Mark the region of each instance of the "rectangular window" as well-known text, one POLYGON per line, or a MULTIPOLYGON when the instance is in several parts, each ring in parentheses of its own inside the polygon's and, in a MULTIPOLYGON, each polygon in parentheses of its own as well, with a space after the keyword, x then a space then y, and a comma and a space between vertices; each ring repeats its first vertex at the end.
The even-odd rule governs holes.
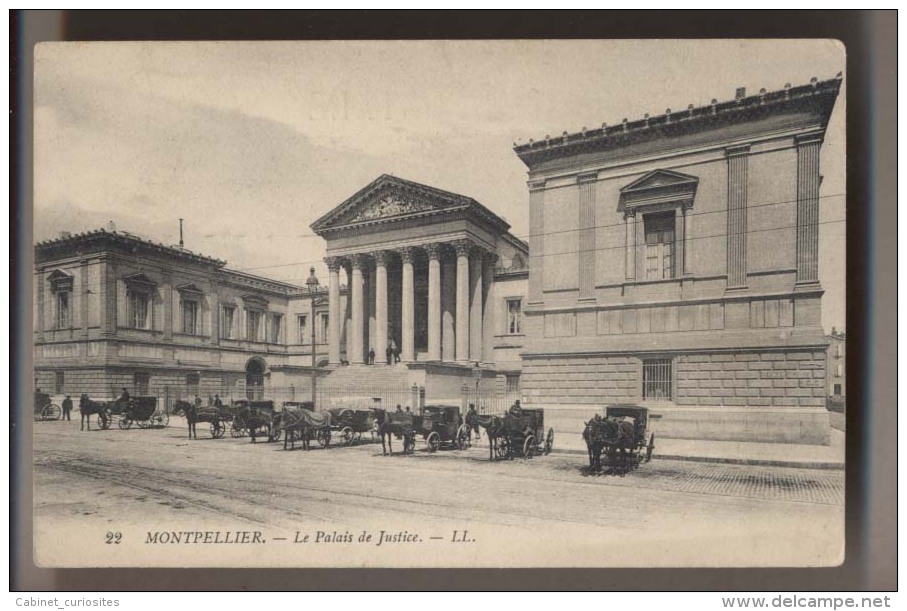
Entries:
POLYGON ((221 329, 221 333, 220 337, 224 339, 234 339, 234 329, 235 307, 226 305, 222 306, 221 329))
POLYGON ((842 344, 838 343, 839 344, 836 344, 835 356, 839 358, 843 356, 843 348, 842 344))
POLYGON ((836 377, 841 378, 839 377, 843 377, 843 364, 841 363, 837 363, 836 367, 835 376, 836 377))
POLYGON ((674 278, 674 262, 675 234, 674 219, 675 213, 672 211, 667 213, 649 214, 644 216, 646 280, 653 280, 674 278))
POLYGON ((842 385, 840 384, 834 384, 834 395, 837 396, 841 396, 842 392, 842 385))
POLYGON ((521 334, 522 315, 521 314, 521 299, 507 299, 506 302, 507 307, 506 332, 508 334, 521 334))
POLYGON ((520 374, 509 374, 505 376, 506 382, 506 391, 509 393, 516 393, 520 391, 520 374))
POLYGON ((189 335, 197 335, 199 331, 198 316, 199 307, 197 302, 193 300, 181 300, 182 329, 182 333, 189 335))
POLYGON ((323 344, 328 342, 329 338, 329 315, 324 313, 320 314, 320 332, 321 336, 318 342, 323 344))
POLYGON ((262 313, 255 310, 246 310, 246 339, 250 341, 260 341, 260 337, 261 319, 262 313))
POLYGON ((137 329, 151 329, 151 302, 150 295, 145 292, 130 290, 128 294, 127 307, 127 322, 129 327, 137 329))
POLYGON ((187 395, 193 398, 199 391, 200 379, 200 375, 196 373, 188 373, 186 377, 187 395))
POLYGON ((309 342, 309 331, 307 325, 307 315, 297 315, 298 335, 298 344, 305 344, 309 342))
POLYGON ((150 374, 142 372, 136 372, 134 375, 134 395, 149 395, 150 374))
POLYGON ((71 292, 67 291, 57 291, 56 296, 55 327, 59 329, 71 328, 71 311, 70 307, 71 297, 71 292))
POLYGON ((671 359, 648 359, 642 361, 642 397, 644 400, 659 401, 668 401, 672 400, 672 384, 673 376, 671 359))
POLYGON ((55 394, 62 394, 66 391, 64 390, 65 384, 65 372, 59 371, 55 373, 55 381, 54 386, 55 390, 55 394))
POLYGON ((281 342, 282 314, 272 314, 270 322, 270 342, 275 344, 281 342))

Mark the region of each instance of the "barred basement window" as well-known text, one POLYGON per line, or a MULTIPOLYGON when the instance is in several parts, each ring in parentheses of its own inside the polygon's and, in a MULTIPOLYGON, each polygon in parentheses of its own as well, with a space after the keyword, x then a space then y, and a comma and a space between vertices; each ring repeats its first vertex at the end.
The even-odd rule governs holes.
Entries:
POLYGON ((672 400, 672 382, 673 376, 671 359, 648 359, 643 360, 642 371, 642 396, 644 400, 663 401, 668 401, 672 400))
POLYGON ((506 391, 510 393, 520 392, 520 374, 508 374, 505 376, 506 384, 506 391))

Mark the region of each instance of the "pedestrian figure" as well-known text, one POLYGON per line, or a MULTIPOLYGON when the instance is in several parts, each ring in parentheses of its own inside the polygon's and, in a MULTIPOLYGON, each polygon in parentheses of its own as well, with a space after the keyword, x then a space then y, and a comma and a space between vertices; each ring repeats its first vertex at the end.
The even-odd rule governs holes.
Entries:
POLYGON ((465 421, 467 425, 469 438, 471 441, 472 437, 472 433, 475 432, 477 441, 480 440, 480 434, 476 409, 474 404, 470 403, 466 414, 465 421))
POLYGON ((400 350, 399 348, 395 346, 393 351, 394 361, 395 364, 400 362, 400 350))
POLYGON ((396 412, 398 413, 402 413, 403 410, 402 409, 400 404, 397 404, 396 407, 396 412))
POLYGON ((209 395, 207 401, 207 405, 209 406, 213 406, 214 403, 213 398, 211 395, 209 395))
POLYGON ((196 394, 195 397, 194 403, 196 407, 197 408, 202 406, 202 401, 198 394, 196 394))
POLYGON ((409 414, 411 413, 410 408, 411 407, 407 406, 405 408, 405 413, 409 414))
POLYGON ((368 364, 370 365, 374 365, 375 363, 375 353, 374 348, 370 348, 368 355, 368 364))
POLYGON ((214 406, 218 407, 222 407, 223 405, 222 401, 218 394, 215 394, 214 399, 214 406))
POLYGON ((386 350, 386 361, 387 365, 391 365, 392 354, 393 353, 389 345, 386 350))
POLYGON ((73 407, 73 403, 69 395, 67 395, 62 403, 63 416, 63 420, 71 421, 70 414, 73 407))

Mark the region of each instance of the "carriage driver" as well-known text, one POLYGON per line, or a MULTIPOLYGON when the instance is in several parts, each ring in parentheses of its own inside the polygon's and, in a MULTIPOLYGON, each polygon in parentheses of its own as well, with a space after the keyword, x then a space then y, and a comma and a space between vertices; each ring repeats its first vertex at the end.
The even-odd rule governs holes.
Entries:
POLYGON ((126 388, 123 386, 121 395, 117 401, 125 407, 129 405, 130 396, 126 388))
POLYGON ((219 394, 215 394, 214 397, 214 403, 213 403, 215 407, 222 407, 223 405, 221 398, 220 399, 219 394))
POLYGON ((471 440, 473 431, 475 432, 477 441, 481 438, 479 428, 476 408, 474 404, 470 403, 466 415, 465 419, 468 429, 469 439, 471 440))

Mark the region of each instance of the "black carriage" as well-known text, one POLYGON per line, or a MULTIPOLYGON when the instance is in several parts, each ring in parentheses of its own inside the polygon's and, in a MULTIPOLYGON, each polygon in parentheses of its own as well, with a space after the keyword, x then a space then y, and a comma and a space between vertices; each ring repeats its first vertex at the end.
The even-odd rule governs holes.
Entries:
POLYGON ((35 392, 34 415, 34 420, 39 421, 57 420, 62 416, 62 411, 61 407, 53 403, 49 394, 40 392, 35 392))
POLYGON ((460 415, 460 406, 433 405, 424 407, 421 414, 414 414, 407 412, 388 412, 387 417, 389 422, 387 429, 397 437, 402 438, 405 455, 414 452, 417 438, 421 437, 424 441, 429 452, 435 452, 443 446, 459 449, 465 449, 469 447, 469 432, 460 415))
POLYGON ((425 441, 427 449, 431 452, 435 452, 444 446, 455 449, 467 449, 470 444, 469 430, 460 414, 460 407, 448 405, 428 405, 423 408, 421 414, 413 416, 413 427, 416 435, 421 435, 425 441))
POLYGON ((370 410, 358 410, 343 408, 332 408, 328 410, 331 415, 331 431, 336 434, 342 444, 348 446, 362 439, 363 433, 369 433, 374 441, 376 424, 374 413, 370 410))
POLYGON ((241 399, 233 401, 230 407, 225 410, 225 414, 230 420, 231 424, 230 431, 231 437, 237 438, 251 436, 253 441, 259 436, 266 436, 269 442, 279 441, 281 432, 279 412, 276 411, 273 400, 256 400, 241 399))
POLYGON ((284 434, 284 449, 294 449, 296 441, 302 441, 304 448, 308 449, 310 439, 314 438, 321 447, 327 448, 331 442, 333 425, 332 410, 326 411, 316 411, 314 403, 310 401, 297 402, 293 401, 283 402, 282 409, 276 418, 276 425, 284 434))
POLYGON ((495 439, 494 453, 497 458, 508 458, 521 457, 530 458, 538 454, 549 454, 553 446, 554 436, 553 428, 545 429, 544 420, 544 410, 539 408, 512 408, 503 415, 503 431, 495 439))
POLYGON ((650 461, 655 447, 655 433, 648 431, 648 409, 642 406, 617 404, 606 407, 604 418, 597 417, 587 423, 584 435, 589 448, 590 468, 601 468, 601 454, 606 455, 611 470, 624 473, 644 462, 650 461))
POLYGON ((169 425, 169 415, 164 411, 158 410, 158 398, 153 396, 135 396, 126 401, 119 400, 113 403, 107 414, 106 420, 99 415, 98 424, 104 428, 109 428, 114 416, 117 416, 119 429, 128 430, 135 424, 140 428, 146 428, 165 427, 169 425))
POLYGON ((216 439, 222 438, 226 432, 227 426, 231 424, 234 416, 232 411, 229 407, 221 405, 204 405, 196 407, 188 401, 177 400, 173 408, 173 414, 182 414, 186 417, 190 427, 190 433, 194 432, 197 423, 208 423, 211 436, 216 439))

